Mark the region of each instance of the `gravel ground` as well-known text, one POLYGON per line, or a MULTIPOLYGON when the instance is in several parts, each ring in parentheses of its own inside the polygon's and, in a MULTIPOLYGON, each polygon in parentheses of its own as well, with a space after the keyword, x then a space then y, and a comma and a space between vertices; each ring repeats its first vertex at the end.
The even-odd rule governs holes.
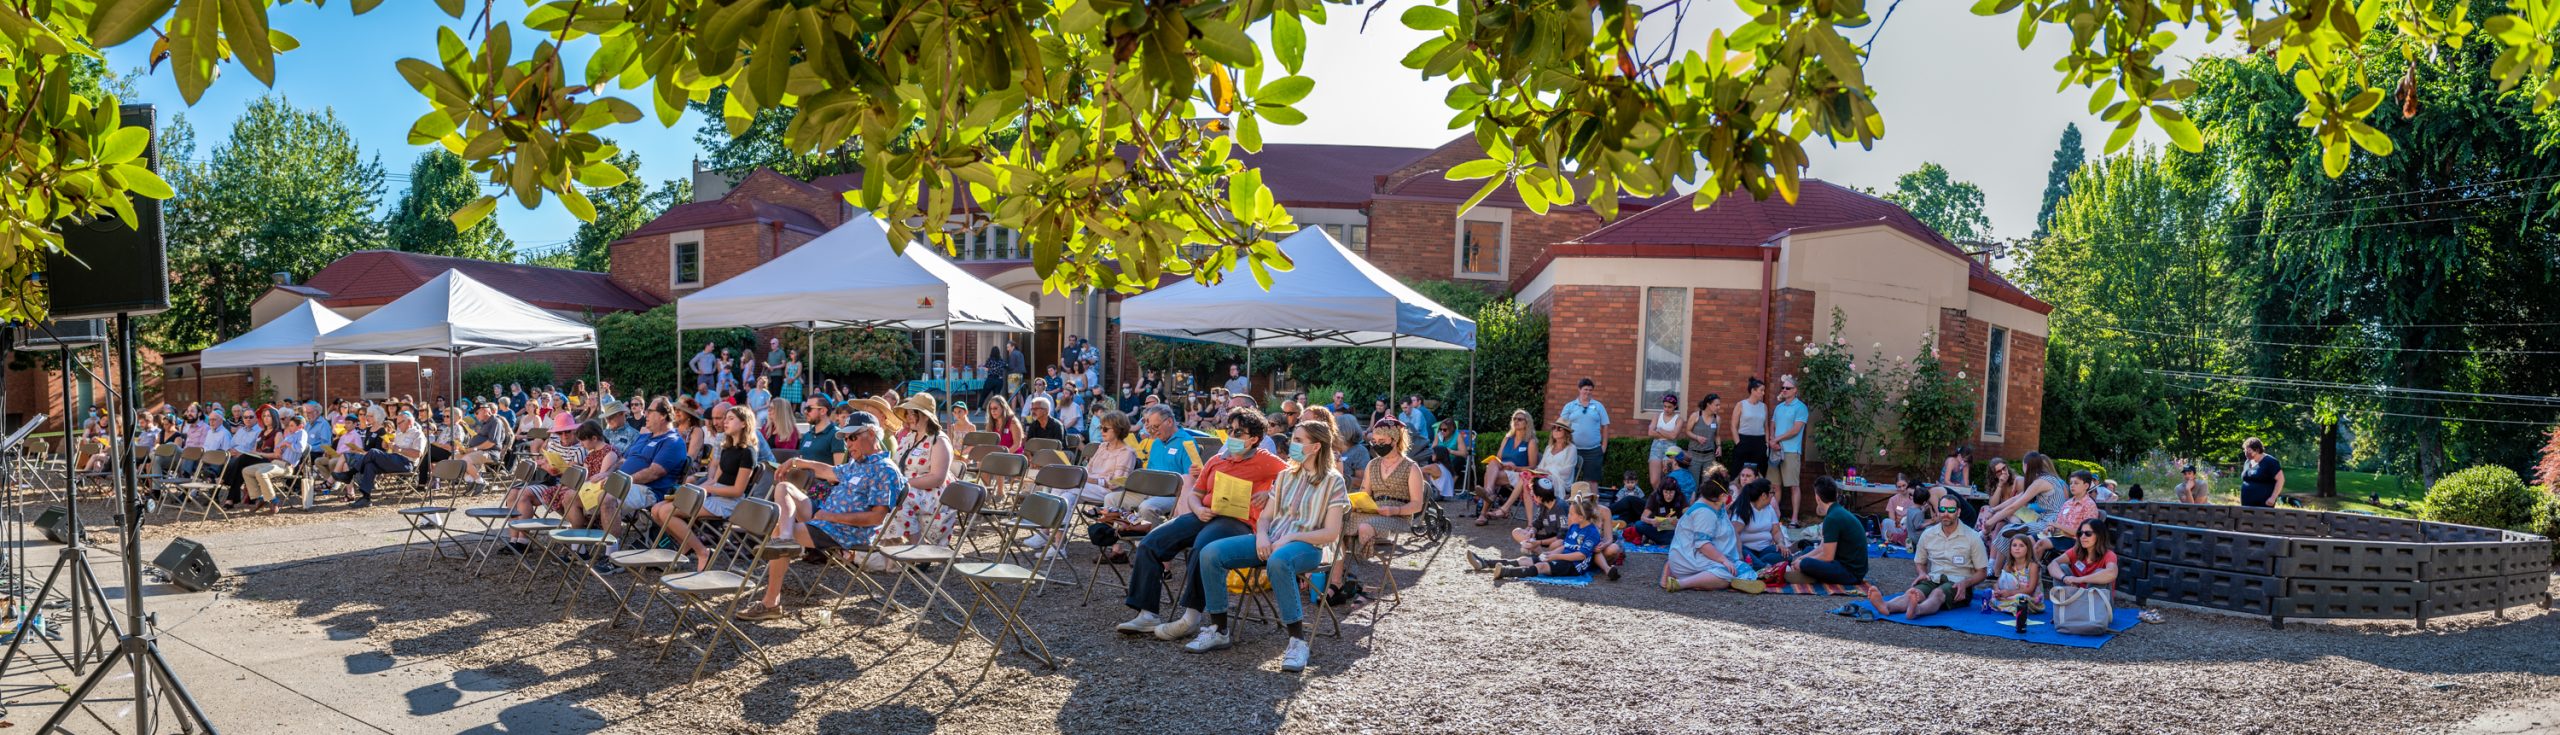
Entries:
MULTIPOLYGON (((2096 650, 2043 646, 1821 614, 1846 599, 1688 592, 1667 595, 1651 584, 1663 557, 1635 556, 1626 581, 1574 589, 1504 582, 1465 572, 1459 549, 1491 549, 1500 534, 1467 525, 1440 553, 1398 561, 1404 599, 1375 620, 1370 608, 1348 615, 1339 638, 1316 638, 1312 667, 1301 676, 1278 672, 1282 635, 1266 624, 1247 624, 1235 650, 1187 656, 1174 643, 1120 637, 1108 628, 1128 615, 1108 589, 1080 607, 1080 589, 1060 586, 1031 599, 1028 618, 1064 663, 1055 673, 1012 651, 985 667, 990 648, 936 620, 910 641, 901 615, 876 628, 861 597, 818 627, 815 602, 785 598, 793 617, 745 626, 780 666, 771 676, 727 650, 714 657, 703 682, 686 683, 696 658, 682 647, 654 664, 670 615, 654 611, 647 638, 605 627, 593 597, 567 622, 547 594, 372 552, 256 571, 225 581, 243 599, 377 644, 398 658, 438 657, 536 696, 562 699, 602 714, 616 732, 1225 732, 1580 733, 1813 732, 2383 733, 2437 731, 2487 709, 2560 695, 2560 617, 2477 615, 2438 620, 2434 626, 2299 624, 2273 631, 2260 619, 2173 610, 2096 650)), ((1871 579, 1907 579, 1908 561, 1877 560, 1871 579)), ((1076 568, 1090 564, 1090 546, 1077 544, 1076 568)))

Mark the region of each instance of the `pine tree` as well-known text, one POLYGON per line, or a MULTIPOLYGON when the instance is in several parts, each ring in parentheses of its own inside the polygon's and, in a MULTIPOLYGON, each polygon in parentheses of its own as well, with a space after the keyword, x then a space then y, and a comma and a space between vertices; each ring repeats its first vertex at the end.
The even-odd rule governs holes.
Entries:
POLYGON ((2035 235, 2040 238, 2046 233, 2048 220, 2052 217, 2057 205, 2070 191, 2070 177, 2084 164, 2085 150, 2081 133, 2075 123, 2066 125, 2048 173, 2048 185, 2044 191, 2036 223, 2035 235))

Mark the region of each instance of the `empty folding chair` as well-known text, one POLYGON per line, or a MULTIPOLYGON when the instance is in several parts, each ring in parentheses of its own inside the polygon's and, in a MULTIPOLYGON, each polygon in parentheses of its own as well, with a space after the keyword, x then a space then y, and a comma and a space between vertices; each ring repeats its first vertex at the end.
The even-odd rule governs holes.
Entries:
MULTIPOLYGON (((1041 535, 1045 540, 1043 548, 1036 550, 1030 549, 1027 544, 1008 543, 1004 555, 1043 573, 1041 585, 1045 590, 1046 577, 1067 554, 1066 522, 1073 518, 1072 505, 1075 491, 1085 485, 1087 477, 1086 468, 1065 464, 1050 464, 1035 471, 1033 484, 1043 491, 1032 495, 1045 494, 1052 495, 1067 503, 1070 511, 1052 519, 1035 519, 1021 513, 1019 509, 1009 525, 1010 529, 1041 535)), ((1007 533, 1006 539, 1010 543, 1015 536, 1007 533)), ((1025 503, 1032 499, 1026 494, 1025 503)))
MULTIPOLYGON (((1025 654, 1033 656, 1049 669, 1057 668, 1056 659, 1021 614, 1021 607, 1034 587, 1043 577, 1036 567, 1004 562, 962 562, 950 565, 972 590, 973 600, 962 616, 972 633, 987 640, 993 649, 982 671, 991 666, 1008 641, 1014 642, 1025 654), (982 606, 990 610, 1000 622, 1001 633, 993 637, 977 632, 974 621, 975 612, 982 606), (1017 585, 1017 591, 1009 599, 997 591, 1000 585, 1017 585)), ((1025 496, 1019 508, 1020 518, 1032 527, 1058 528, 1070 517, 1070 503, 1061 497, 1045 493, 1032 493, 1025 496)), ((955 652, 962 638, 956 636, 952 644, 955 652)), ((1006 533, 1008 546, 1016 534, 1006 533)))
POLYGON ((937 601, 949 601, 956 609, 959 603, 945 591, 943 584, 959 554, 951 541, 966 537, 978 516, 977 512, 987 495, 985 488, 972 482, 953 482, 943 488, 941 500, 944 506, 958 514, 960 520, 953 537, 942 544, 901 544, 878 547, 880 555, 899 563, 901 567, 887 594, 883 595, 883 604, 874 624, 884 620, 892 609, 906 609, 897 601, 896 594, 912 579, 923 588, 927 596, 925 604, 915 610, 917 617, 916 625, 920 625, 937 601), (919 565, 932 564, 937 568, 931 575, 919 570, 919 565))
POLYGON ((179 520, 184 520, 190 508, 201 504, 199 520, 209 520, 216 512, 228 516, 228 512, 220 507, 220 495, 221 487, 219 480, 222 467, 229 461, 231 455, 228 451, 215 450, 202 453, 194 479, 179 483, 178 487, 182 492, 178 515, 179 520))
MULTIPOLYGON (((644 621, 649 605, 658 599, 657 580, 675 567, 681 561, 681 552, 663 546, 672 541, 663 527, 654 527, 641 539, 642 545, 617 551, 606 557, 610 563, 634 575, 635 579, 626 590, 616 594, 619 608, 608 627, 617 626, 622 615, 628 613, 637 622, 644 621), (636 610, 631 607, 632 598, 648 595, 636 610)), ((703 502, 703 491, 697 486, 686 485, 679 488, 671 497, 672 504, 681 512, 687 509, 698 512, 703 502)), ((609 476, 605 490, 609 493, 616 492, 616 482, 626 491, 630 482, 628 474, 617 472, 609 476)))
POLYGON ((1028 456, 1036 456, 1043 451, 1063 451, 1064 445, 1061 440, 1042 438, 1030 438, 1025 440, 1022 453, 1028 456))
MULTIPOLYGON (((1122 482, 1120 491, 1139 498, 1130 502, 1131 513, 1135 513, 1136 502, 1149 498, 1174 498, 1182 489, 1183 475, 1166 471, 1141 469, 1131 472, 1122 482)), ((1091 583, 1086 585, 1084 604, 1090 604, 1095 588, 1103 586, 1102 577, 1106 569, 1114 581, 1112 585, 1123 590, 1127 589, 1127 577, 1118 564, 1111 564, 1108 559, 1108 548, 1097 551, 1093 564, 1091 583)), ((1100 523, 1100 507, 1088 511, 1086 520, 1100 523)), ((1135 544, 1135 539, 1128 539, 1129 543, 1135 544)), ((1183 575, 1168 575, 1177 578, 1183 575)))
MULTIPOLYGON (((742 651, 752 652, 765 672, 772 673, 774 666, 762 646, 739 630, 730 620, 727 610, 754 591, 750 577, 756 553, 718 556, 728 560, 725 564, 716 561, 710 571, 672 573, 659 578, 659 587, 680 604, 673 628, 657 659, 661 662, 677 641, 687 637, 686 620, 693 614, 700 614, 711 623, 712 637, 699 645, 686 641, 702 654, 692 676, 695 682, 722 641, 734 638, 742 651)), ((758 538, 769 536, 778 518, 778 508, 768 501, 750 498, 740 501, 721 540, 712 549, 726 548, 732 536, 753 535, 758 538)))

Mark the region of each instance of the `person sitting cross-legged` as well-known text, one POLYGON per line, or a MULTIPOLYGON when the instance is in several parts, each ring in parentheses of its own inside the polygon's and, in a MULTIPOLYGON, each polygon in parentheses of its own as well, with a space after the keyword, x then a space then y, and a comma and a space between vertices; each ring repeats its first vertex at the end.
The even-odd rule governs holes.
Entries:
POLYGON ((1794 584, 1829 584, 1852 586, 1861 584, 1867 570, 1867 541, 1863 525, 1849 509, 1839 503, 1840 488, 1836 481, 1826 476, 1815 479, 1816 512, 1821 516, 1821 540, 1792 558, 1785 573, 1787 581, 1794 584))
POLYGON ((1329 421, 1302 421, 1291 434, 1288 447, 1292 463, 1274 480, 1272 492, 1264 495, 1252 535, 1223 538, 1196 551, 1204 560, 1191 584, 1206 591, 1206 609, 1211 620, 1185 648, 1192 654, 1230 647, 1227 578, 1231 570, 1265 567, 1275 606, 1289 636, 1280 667, 1287 672, 1303 671, 1309 660, 1309 640, 1303 623, 1305 598, 1297 578, 1321 562, 1323 548, 1334 543, 1345 526, 1348 501, 1344 480, 1335 466, 1333 426, 1329 421))
MULTIPOLYGON (((775 483, 772 496, 782 518, 776 537, 784 541, 797 541, 816 554, 840 554, 846 549, 868 545, 883 526, 906 480, 890 453, 881 447, 879 419, 867 411, 851 410, 841 416, 836 429, 843 438, 848 461, 837 466, 806 459, 795 459, 785 468, 810 470, 814 481, 831 485, 813 502, 809 494, 788 483, 775 483)), ((735 614, 741 620, 763 620, 781 617, 780 598, 790 559, 780 557, 769 561, 762 600, 735 614)))
MULTIPOLYGON (((1739 540, 1740 524, 1732 515, 1726 486, 1721 481, 1711 481, 1700 486, 1695 502, 1679 518, 1673 532, 1662 583, 1666 591, 1734 589, 1756 595, 1766 589, 1749 560, 1743 556, 1739 540)), ((1768 493, 1766 480, 1755 480, 1763 494, 1768 493)))
POLYGON ((1469 552, 1467 559, 1474 570, 1494 572, 1494 580, 1535 576, 1572 577, 1585 575, 1597 568, 1594 562, 1603 534, 1601 525, 1605 519, 1596 500, 1586 495, 1576 498, 1569 505, 1564 524, 1555 538, 1535 539, 1532 543, 1533 552, 1511 560, 1488 559, 1469 552))
POLYGON ((1963 506, 1959 498, 1945 497, 1936 501, 1930 515, 1932 523, 1917 535, 1915 564, 1916 578, 1906 592, 1888 600, 1871 587, 1866 594, 1870 604, 1878 614, 1902 613, 1906 621, 1948 609, 1961 609, 1966 603, 1971 589, 1986 579, 1988 560, 1980 536, 1972 529, 1962 524, 1963 506))

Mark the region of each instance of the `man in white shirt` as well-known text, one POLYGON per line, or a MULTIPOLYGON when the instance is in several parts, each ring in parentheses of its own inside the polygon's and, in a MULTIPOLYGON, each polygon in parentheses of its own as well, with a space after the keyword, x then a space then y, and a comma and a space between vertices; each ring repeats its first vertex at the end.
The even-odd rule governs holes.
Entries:
POLYGON ((1906 621, 1943 610, 1961 608, 1966 604, 1968 591, 1986 580, 1988 562, 1983 541, 1975 531, 1962 523, 1962 500, 1942 493, 1932 511, 1934 523, 1922 533, 1916 547, 1915 559, 1916 579, 1907 591, 1891 599, 1883 599, 1880 592, 1870 585, 1867 593, 1869 604, 1880 614, 1903 613, 1906 621))

